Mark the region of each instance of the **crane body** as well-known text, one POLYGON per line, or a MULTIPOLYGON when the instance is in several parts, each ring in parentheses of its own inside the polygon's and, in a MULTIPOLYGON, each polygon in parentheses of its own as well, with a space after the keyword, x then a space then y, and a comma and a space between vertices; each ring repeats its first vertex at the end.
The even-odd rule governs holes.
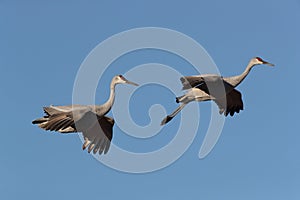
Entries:
POLYGON ((251 59, 245 70, 242 74, 236 76, 228 77, 223 77, 218 75, 212 74, 199 75, 193 76, 189 76, 181 77, 180 79, 183 85, 182 89, 189 91, 184 95, 176 98, 176 103, 182 103, 174 112, 167 116, 162 120, 161 125, 168 123, 174 117, 183 109, 185 105, 192 101, 199 101, 197 102, 213 100, 218 106, 220 115, 224 113, 226 117, 229 113, 232 117, 234 113, 238 113, 243 109, 243 105, 242 96, 240 92, 235 89, 247 76, 251 70, 254 66, 259 65, 265 64, 271 66, 275 66, 259 57, 256 57, 251 59))
POLYGON ((133 85, 138 86, 137 84, 127 80, 121 75, 116 75, 112 80, 110 86, 110 95, 108 100, 102 105, 76 105, 58 106, 54 106, 44 107, 43 109, 46 115, 43 117, 32 121, 33 124, 37 124, 41 129, 52 131, 56 131, 62 133, 69 133, 82 132, 84 139, 83 150, 87 148, 89 153, 93 150, 93 153, 106 154, 109 149, 113 134, 114 119, 110 117, 105 116, 110 110, 113 105, 115 97, 115 86, 118 84, 123 84, 125 83, 133 85))

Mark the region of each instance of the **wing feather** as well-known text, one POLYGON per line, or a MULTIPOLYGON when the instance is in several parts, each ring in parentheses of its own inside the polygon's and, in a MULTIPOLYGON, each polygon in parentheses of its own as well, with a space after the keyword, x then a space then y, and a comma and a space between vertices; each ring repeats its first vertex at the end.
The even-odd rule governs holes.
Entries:
POLYGON ((98 123, 96 123, 90 128, 82 132, 85 139, 85 143, 83 145, 83 149, 85 149, 90 143, 88 150, 89 154, 92 150, 94 154, 98 152, 101 154, 104 152, 104 154, 106 154, 109 148, 109 143, 111 142, 113 134, 112 129, 113 129, 114 121, 113 119, 105 116, 98 119, 98 123))
POLYGON ((240 92, 238 90, 234 89, 233 88, 226 96, 226 98, 218 98, 214 100, 217 104, 220 110, 220 114, 224 113, 224 114, 226 117, 229 113, 232 117, 234 114, 235 113, 239 113, 241 109, 242 110, 244 109, 243 106, 242 96, 240 92))
POLYGON ((93 153, 106 154, 109 149, 113 134, 114 119, 106 116, 102 117, 97 116, 93 111, 92 106, 82 106, 79 105, 75 106, 57 106, 43 107, 46 115, 42 118, 37 119, 32 122, 33 124, 37 124, 40 128, 51 131, 57 131, 61 133, 82 132, 85 140, 82 147, 84 151, 87 147, 89 153, 93 151, 93 153))

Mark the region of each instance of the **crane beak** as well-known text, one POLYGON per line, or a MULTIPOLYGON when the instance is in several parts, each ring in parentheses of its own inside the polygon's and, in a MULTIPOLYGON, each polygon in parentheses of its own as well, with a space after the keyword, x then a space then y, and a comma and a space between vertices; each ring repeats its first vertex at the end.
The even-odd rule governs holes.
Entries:
POLYGON ((263 61, 263 64, 265 64, 269 66, 273 66, 271 67, 275 66, 275 65, 266 61, 263 61))
POLYGON ((126 79, 125 81, 128 85, 129 84, 136 86, 140 86, 138 84, 130 81, 126 79))
POLYGON ((131 81, 127 80, 124 76, 120 75, 119 74, 119 78, 121 78, 125 83, 130 84, 135 86, 139 86, 139 85, 131 81))

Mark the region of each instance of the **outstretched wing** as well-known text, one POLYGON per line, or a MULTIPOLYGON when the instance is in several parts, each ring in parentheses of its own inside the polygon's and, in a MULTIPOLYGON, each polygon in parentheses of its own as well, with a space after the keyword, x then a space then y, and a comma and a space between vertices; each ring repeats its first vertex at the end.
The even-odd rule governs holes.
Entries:
POLYGON ((45 107, 43 108, 46 115, 44 117, 37 119, 32 122, 34 124, 38 124, 39 127, 46 130, 53 131, 57 131, 63 133, 78 132, 78 128, 77 129, 75 125, 75 122, 77 126, 77 128, 80 123, 80 127, 89 127, 96 122, 92 122, 97 120, 96 114, 92 112, 92 108, 88 106, 51 106, 49 107, 45 107), (86 123, 81 123, 84 121, 86 123), (93 120, 90 119, 95 119, 93 120))
POLYGON ((221 98, 225 97, 225 95, 232 91, 234 88, 231 84, 224 80, 223 77, 217 75, 213 75, 205 74, 207 75, 197 76, 190 76, 182 77, 181 80, 183 86, 182 90, 183 89, 197 88, 205 92, 213 97, 218 99, 221 98))
POLYGON ((111 139, 112 141, 113 131, 114 119, 109 117, 104 116, 98 119, 98 123, 96 123, 88 129, 82 132, 83 134, 84 139, 83 150, 87 148, 89 153, 90 153, 92 150, 94 154, 98 152, 99 152, 100 156, 103 152, 105 155, 108 151, 110 146, 111 139))
POLYGON ((217 75, 211 74, 206 74, 206 75, 188 76, 181 77, 180 79, 183 86, 183 88, 181 89, 186 90, 206 83, 209 84, 216 83, 222 81, 222 77, 217 75))
POLYGON ((220 110, 220 114, 224 113, 224 114, 226 117, 229 113, 232 117, 234 114, 235 113, 239 113, 241 109, 242 111, 243 109, 243 105, 242 96, 240 92, 238 90, 234 89, 227 93, 226 98, 218 98, 213 100, 217 103, 217 104, 220 110))

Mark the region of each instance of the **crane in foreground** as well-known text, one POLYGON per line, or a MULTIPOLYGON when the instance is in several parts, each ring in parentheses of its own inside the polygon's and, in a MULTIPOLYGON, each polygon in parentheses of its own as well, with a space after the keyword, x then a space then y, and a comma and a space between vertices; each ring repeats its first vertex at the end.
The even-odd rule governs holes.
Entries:
POLYGON ((240 92, 235 89, 246 77, 254 66, 259 65, 266 64, 264 65, 275 66, 259 57, 253 57, 250 61, 245 70, 242 74, 236 76, 228 77, 224 77, 214 74, 210 74, 191 76, 180 77, 183 86, 182 90, 189 90, 184 96, 176 97, 176 103, 182 103, 174 112, 167 116, 162 120, 161 125, 163 125, 167 123, 175 117, 189 102, 196 101, 200 102, 212 100, 218 105, 220 114, 224 114, 226 117, 229 113, 232 117, 234 113, 238 113, 243 109, 243 105, 242 96, 240 92))
POLYGON ((135 86, 139 85, 126 79, 121 75, 116 75, 112 80, 110 86, 110 95, 108 100, 102 105, 78 105, 58 106, 54 106, 44 107, 45 116, 36 120, 32 121, 33 124, 37 124, 40 128, 51 131, 56 131, 62 133, 69 133, 82 132, 84 140, 83 149, 84 151, 87 147, 89 154, 92 150, 95 155, 97 152, 101 155, 102 153, 106 154, 109 149, 113 134, 114 119, 110 117, 105 116, 111 109, 114 102, 115 96, 115 86, 118 84, 123 84, 127 83, 135 86))

